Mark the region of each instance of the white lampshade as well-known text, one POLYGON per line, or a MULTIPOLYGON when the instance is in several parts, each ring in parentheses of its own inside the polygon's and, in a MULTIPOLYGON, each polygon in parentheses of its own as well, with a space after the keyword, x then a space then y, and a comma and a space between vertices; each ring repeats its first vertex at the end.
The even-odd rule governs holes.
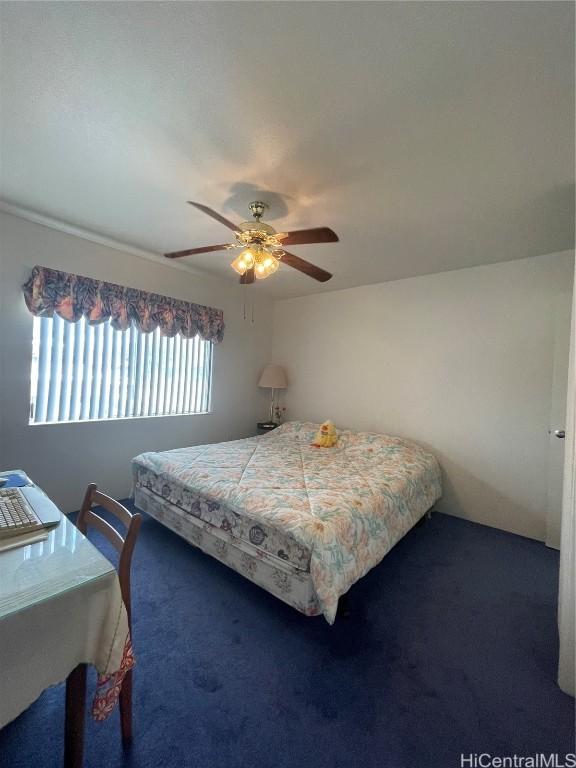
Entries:
POLYGON ((266 366, 262 374, 257 386, 262 387, 276 389, 283 389, 287 387, 287 382, 285 372, 281 366, 271 364, 266 366))

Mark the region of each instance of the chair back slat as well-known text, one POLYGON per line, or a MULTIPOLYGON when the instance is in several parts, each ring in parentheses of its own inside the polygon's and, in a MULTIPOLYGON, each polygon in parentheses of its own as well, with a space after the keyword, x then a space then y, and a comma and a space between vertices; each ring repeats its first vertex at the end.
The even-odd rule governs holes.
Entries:
POLYGON ((128 528, 134 516, 120 503, 111 497, 95 489, 92 495, 92 504, 100 506, 104 508, 116 517, 128 528))
POLYGON ((85 511, 84 520, 86 527, 91 526, 99 530, 116 549, 118 552, 122 552, 124 546, 125 540, 118 531, 103 518, 91 510, 85 511))

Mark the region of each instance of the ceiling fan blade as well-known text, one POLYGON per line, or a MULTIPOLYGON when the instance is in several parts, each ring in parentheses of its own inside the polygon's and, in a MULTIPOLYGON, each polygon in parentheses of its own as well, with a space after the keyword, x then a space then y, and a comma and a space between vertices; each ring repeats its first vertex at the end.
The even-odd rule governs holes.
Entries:
POLYGON ((252 268, 247 270, 244 274, 240 276, 240 280, 239 281, 241 285, 247 284, 251 284, 255 282, 255 277, 254 268, 252 268))
POLYGON ((221 244, 196 248, 163 254, 167 258, 174 259, 197 254, 217 251, 227 249, 230 244, 221 244))
POLYGON ((308 244, 330 242, 338 242, 339 238, 334 231, 326 227, 315 228, 293 231, 287 233, 287 237, 282 238, 282 245, 289 245, 308 244))
POLYGON ((234 231, 238 231, 238 226, 233 223, 222 216, 212 209, 202 204, 190 201, 186 201, 191 205, 222 224, 230 229, 234 231))
POLYGON ((280 262, 286 264, 320 282, 326 282, 332 278, 332 274, 288 252, 284 252, 280 262))

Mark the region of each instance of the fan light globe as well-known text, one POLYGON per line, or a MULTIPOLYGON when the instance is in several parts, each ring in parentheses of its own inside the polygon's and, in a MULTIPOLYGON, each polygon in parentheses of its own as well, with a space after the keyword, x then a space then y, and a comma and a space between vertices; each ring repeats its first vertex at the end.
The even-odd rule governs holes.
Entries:
POLYGON ((255 260, 253 253, 250 249, 244 249, 239 255, 231 264, 231 265, 236 272, 241 275, 244 275, 246 271, 254 266, 255 260))
POLYGON ((278 268, 278 260, 276 256, 266 249, 262 248, 257 250, 254 258, 255 262, 254 267, 254 271, 256 279, 264 279, 274 273, 278 268))
POLYGON ((241 252, 240 257, 245 265, 247 269, 254 267, 255 257, 252 251, 248 248, 241 252))
POLYGON ((273 274, 277 271, 279 267, 279 263, 277 259, 275 258, 271 258, 270 263, 267 268, 267 272, 266 275, 267 277, 273 274))
POLYGON ((244 275, 246 268, 243 261, 240 256, 236 257, 231 263, 231 267, 240 275, 244 275))

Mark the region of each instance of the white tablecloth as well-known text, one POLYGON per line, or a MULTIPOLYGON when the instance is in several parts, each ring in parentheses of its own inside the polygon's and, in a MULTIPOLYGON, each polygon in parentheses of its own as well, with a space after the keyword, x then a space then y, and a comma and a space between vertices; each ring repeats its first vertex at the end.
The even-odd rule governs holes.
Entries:
POLYGON ((99 683, 92 709, 95 719, 105 719, 115 706, 124 675, 134 665, 126 611, 122 601, 118 577, 112 565, 64 518, 46 541, 0 554, 0 727, 17 717, 49 686, 62 682, 79 663, 93 664, 99 672, 99 683))

